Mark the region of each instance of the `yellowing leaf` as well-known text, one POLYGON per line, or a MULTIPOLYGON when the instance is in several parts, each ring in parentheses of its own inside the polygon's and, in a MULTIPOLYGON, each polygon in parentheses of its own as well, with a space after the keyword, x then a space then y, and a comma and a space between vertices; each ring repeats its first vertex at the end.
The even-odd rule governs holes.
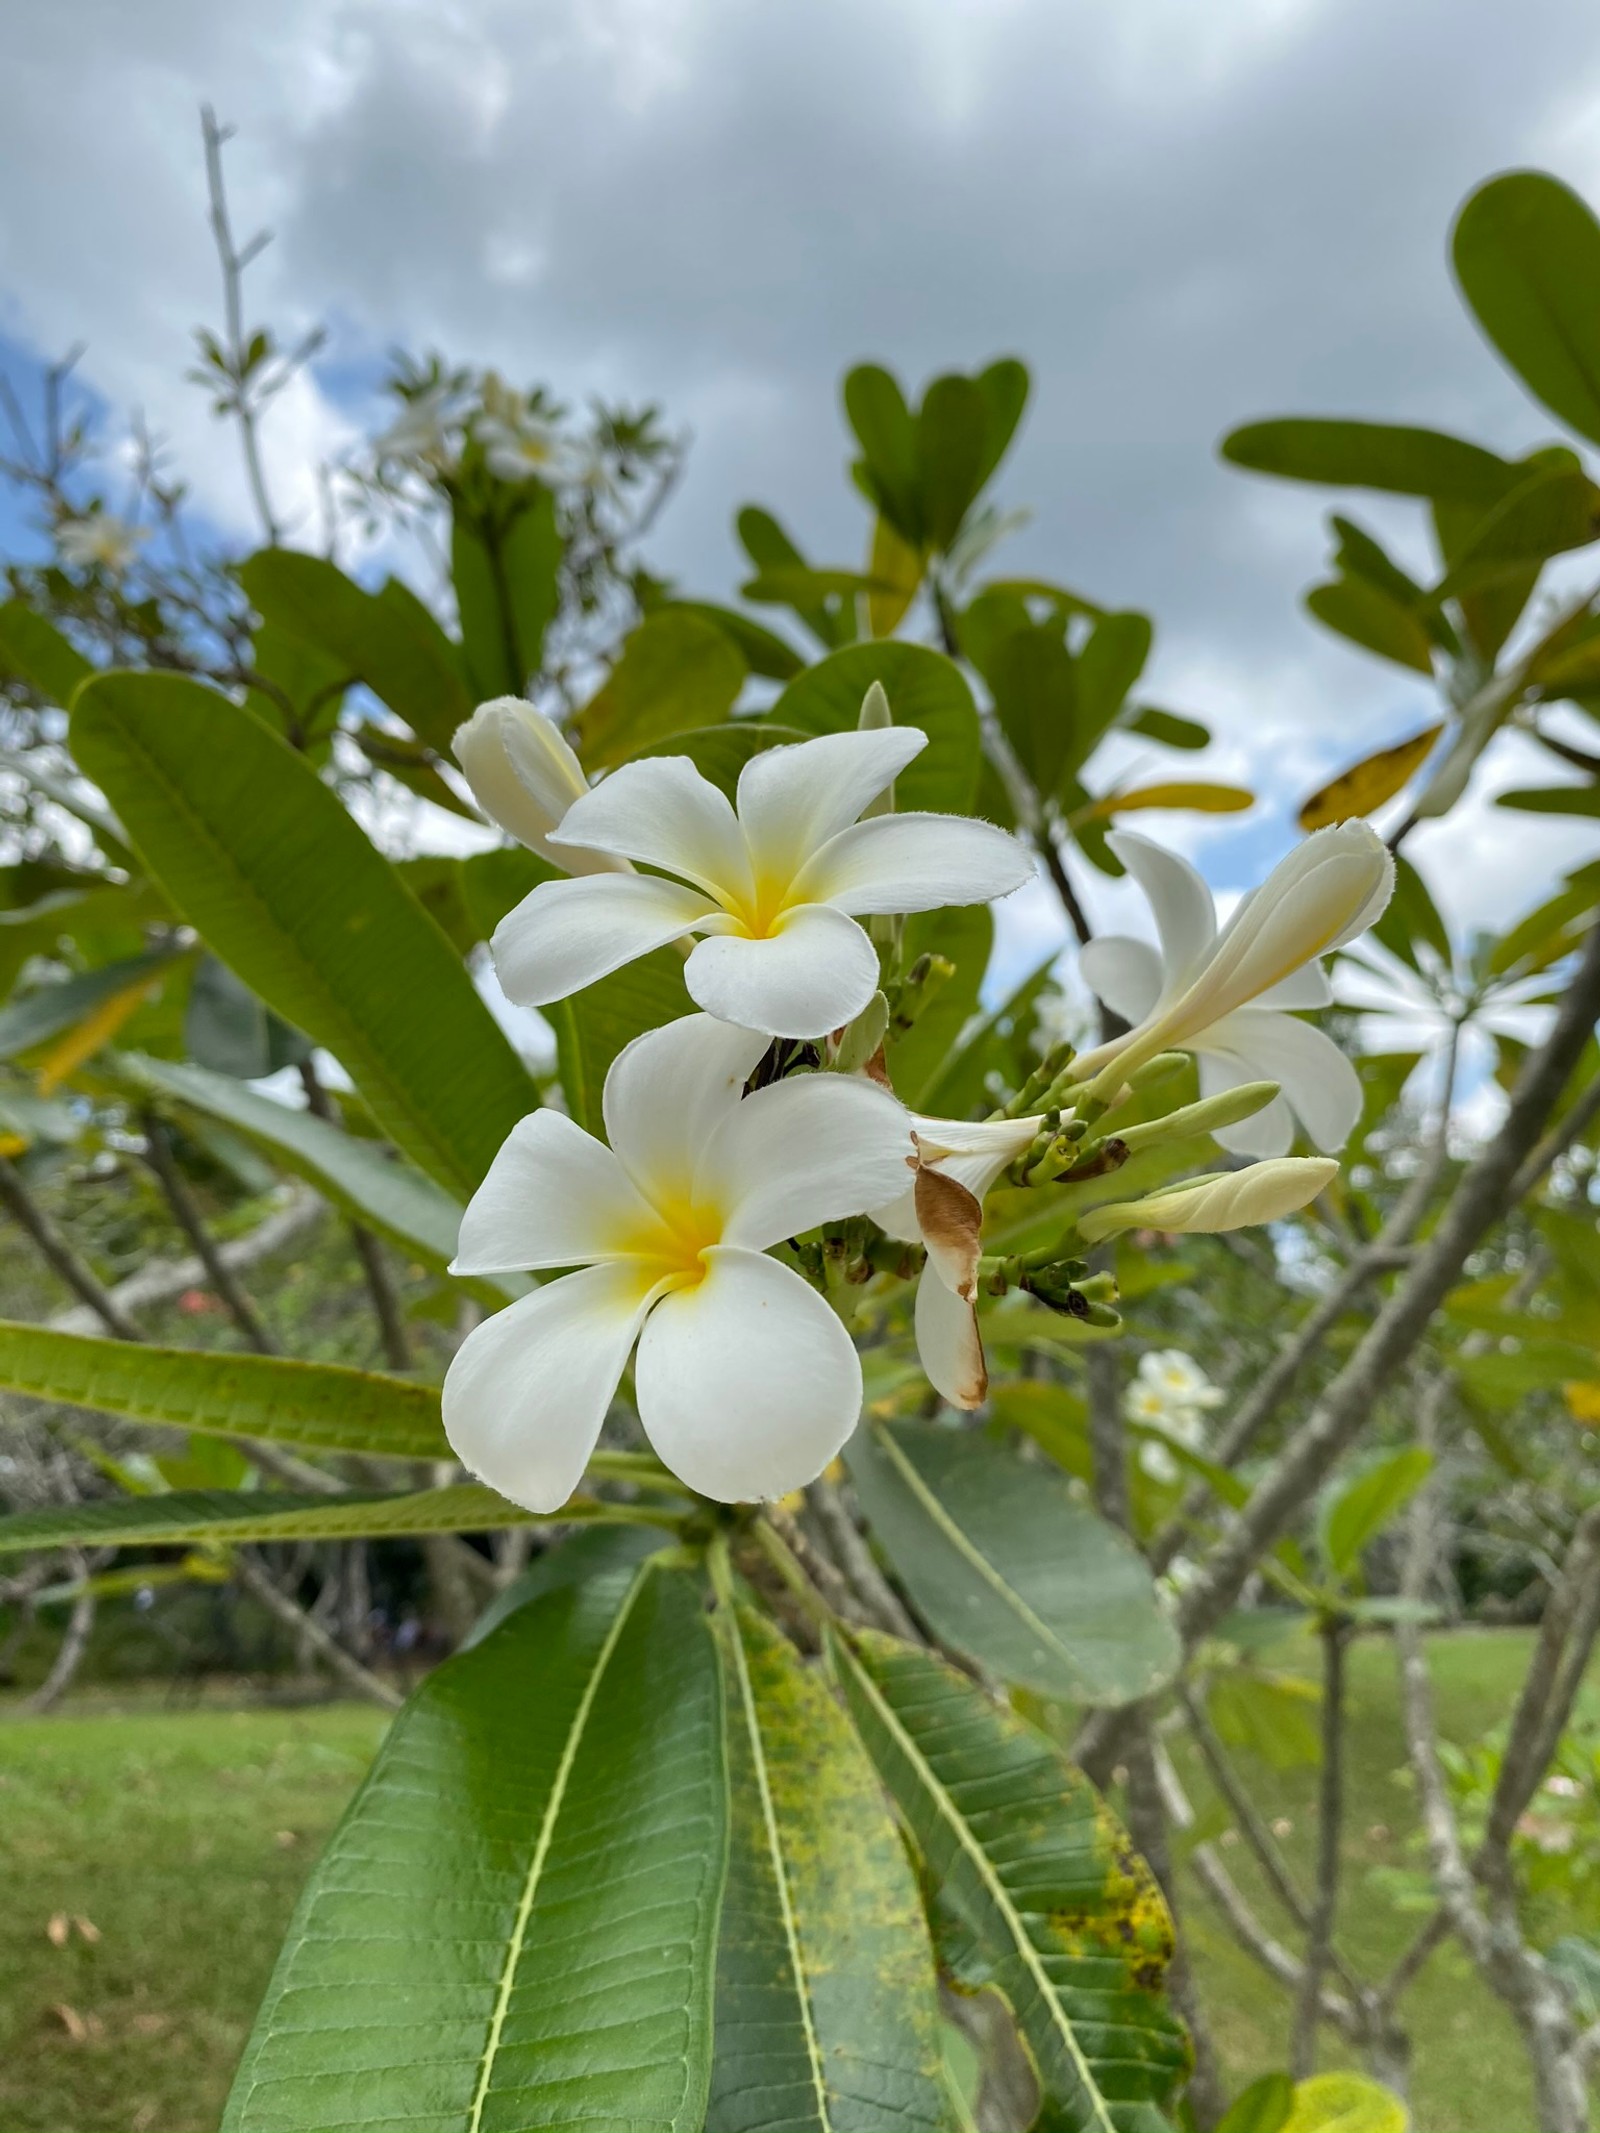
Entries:
POLYGON ((1244 811, 1255 803, 1255 794, 1249 790, 1231 785, 1194 781, 1162 782, 1109 794, 1075 816, 1074 820, 1108 820, 1125 813, 1153 809, 1168 809, 1221 813, 1244 811))
POLYGON ((29 1144, 27 1137, 20 1134, 8 1132, 0 1132, 0 1157, 9 1157, 24 1152, 29 1144))
POLYGON ((1365 2077, 1350 2073, 1327 2073, 1295 2084, 1292 2107, 1280 2133, 1408 2133, 1410 2118, 1403 2101, 1389 2089, 1365 2077))
POLYGON ((923 553, 907 542, 889 522, 880 516, 875 523, 868 576, 885 589, 868 591, 867 611, 870 636, 877 638, 890 637, 909 608, 921 584, 924 571, 923 553))
POLYGON ((1436 724, 1402 742, 1361 759, 1309 797, 1297 816, 1301 827, 1308 831, 1367 815, 1400 791, 1430 752, 1443 727, 1436 724))
POLYGON ((159 972, 141 978, 101 1002, 90 1014, 63 1035, 44 1057, 37 1068, 37 1087, 39 1095, 50 1096, 76 1069, 109 1042, 160 984, 159 972))
POLYGON ((1600 1381, 1571 1381, 1562 1386, 1569 1413, 1579 1422, 1600 1426, 1600 1381))

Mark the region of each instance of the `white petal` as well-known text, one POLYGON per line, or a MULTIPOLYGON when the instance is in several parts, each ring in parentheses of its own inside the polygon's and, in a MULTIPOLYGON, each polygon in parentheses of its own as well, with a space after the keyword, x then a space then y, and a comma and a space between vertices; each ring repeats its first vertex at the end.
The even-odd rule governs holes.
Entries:
MULTIPOLYGON (((1280 1084, 1281 1096, 1297 1116, 1315 1146, 1328 1153, 1342 1146, 1359 1118, 1363 1101, 1360 1080, 1350 1060, 1323 1031, 1290 1015, 1259 1007, 1237 1011, 1205 1034, 1203 1047, 1229 1056, 1248 1071, 1245 1078, 1274 1080, 1280 1084)), ((1222 1145, 1259 1152, 1229 1138, 1239 1128, 1224 1129, 1215 1136, 1222 1145)), ((1245 1128, 1258 1122, 1254 1119, 1243 1122, 1245 1128)))
POLYGON ((981 1405, 987 1393, 987 1372, 975 1306, 946 1286, 931 1269, 925 1269, 918 1283, 914 1316, 915 1333, 919 1357, 928 1380, 947 1402, 968 1411, 981 1405))
POLYGON ((1294 1011, 1317 1009, 1330 1004, 1334 996, 1331 984, 1321 962, 1311 961, 1256 997, 1254 1004, 1259 1007, 1294 1011))
POLYGON ((1131 1025, 1138 1025, 1155 1009, 1161 994, 1164 976, 1161 955, 1150 943, 1127 937, 1099 935, 1079 949, 1079 970, 1084 980, 1100 1000, 1131 1025))
POLYGON ((766 938, 724 935, 699 942, 689 959, 684 976, 692 999, 712 1014, 747 1027, 787 1037, 817 1037, 850 1021, 868 1002, 879 983, 878 955, 863 929, 841 912, 822 905, 804 905, 784 913, 766 938))
POLYGON ((740 1098, 742 1087, 769 1046, 769 1037, 704 1014, 687 1015, 635 1039, 616 1056, 607 1074, 602 1099, 608 1141, 625 1169, 642 1188, 662 1202, 688 1196, 707 1140, 740 1098))
POLYGON ((1198 872, 1183 858, 1135 832, 1118 831, 1108 834, 1107 842, 1143 890, 1156 921, 1169 996, 1188 982, 1216 940, 1215 908, 1210 890, 1198 872))
POLYGON ((717 910, 700 892, 655 877, 606 873, 540 885, 502 919, 491 940, 496 972, 507 996, 522 1005, 541 1006, 570 995, 625 964, 678 937, 717 910))
POLYGON ((1012 893, 1034 877, 1034 858, 1018 840, 991 824, 965 816, 914 813, 879 816, 843 830, 818 851, 796 877, 791 892, 796 901, 826 903, 851 913, 903 913, 984 901, 1012 893))
POLYGON ((891 1199, 868 1211, 871 1220, 890 1237, 903 1242, 914 1243, 920 1241, 920 1229, 917 1218, 914 1179, 891 1199))
POLYGON ((737 790, 738 815, 762 872, 787 880, 830 838, 857 818, 863 808, 885 788, 928 743, 922 730, 905 726, 830 734, 791 746, 775 747, 752 757, 740 774, 737 790))
POLYGON ((912 1152, 909 1114, 889 1094, 865 1079, 812 1072, 751 1093, 725 1118, 707 1147, 697 1180, 697 1195, 724 1209, 724 1241, 757 1251, 830 1220, 858 1214, 890 1193, 906 1175, 905 1162, 912 1152))
POLYGON ((686 757, 657 757, 626 763, 571 807, 552 841, 558 852, 569 845, 604 851, 657 866, 696 884, 720 901, 746 901, 753 895, 750 861, 743 834, 728 800, 686 757))
POLYGON ((464 1211, 452 1274, 469 1275, 569 1266, 622 1256, 653 1217, 613 1152, 559 1112, 543 1108, 518 1122, 464 1211))
MULTIPOLYGON (((1258 1112, 1236 1126, 1215 1131, 1212 1137, 1232 1152, 1262 1158, 1286 1155, 1292 1145, 1296 1128, 1295 1117, 1281 1092, 1258 1112)), ((1216 1096, 1260 1078, 1253 1069, 1230 1055, 1207 1051, 1197 1055, 1199 1085, 1202 1098, 1216 1096)))
POLYGON ((463 1465, 509 1500, 541 1513, 558 1509, 576 1488, 592 1451, 652 1294, 635 1263, 621 1262, 582 1270, 542 1286, 477 1327, 458 1349, 443 1384, 442 1405, 446 1436, 463 1465))
POLYGON ((1038 1114, 1012 1120, 1004 1119, 965 1122, 915 1116, 912 1121, 922 1164, 956 1181, 981 1202, 1005 1166, 1029 1146, 1043 1122, 1038 1114))
POLYGON ((1380 838, 1364 823, 1346 823, 1316 832, 1291 852, 1238 908, 1219 939, 1212 964, 1196 987, 1195 1012, 1211 1022, 1278 985, 1303 965, 1354 938, 1381 913, 1393 888, 1393 860, 1380 838))
POLYGON ((829 1306, 795 1272, 756 1252, 725 1246, 706 1253, 707 1275, 698 1286, 668 1293, 650 1314, 640 1339, 635 1378, 641 1424, 660 1458, 693 1489, 720 1502, 774 1499, 813 1480, 839 1451, 859 1419, 862 1396, 861 1368, 850 1338, 829 1306))

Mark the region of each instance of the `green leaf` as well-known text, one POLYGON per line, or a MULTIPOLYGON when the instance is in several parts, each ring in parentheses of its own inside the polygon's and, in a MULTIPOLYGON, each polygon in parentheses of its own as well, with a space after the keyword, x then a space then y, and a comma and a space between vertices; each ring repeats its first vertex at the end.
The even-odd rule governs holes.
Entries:
POLYGON ((0 1384, 13 1393, 210 1435, 249 1437, 317 1450, 425 1458, 447 1456, 436 1388, 354 1369, 251 1354, 200 1352, 58 1332, 41 1326, 0 1321, 0 1384))
MULTIPOLYGON (((418 1492, 357 1492, 304 1495, 269 1491, 184 1492, 105 1500, 0 1517, 0 1554, 67 1546, 155 1546, 204 1541, 232 1544, 283 1539, 329 1539, 488 1531, 544 1522, 542 1516, 513 1505, 482 1484, 464 1483, 418 1492)), ((608 1521, 648 1524, 648 1516, 631 1506, 574 1497, 555 1516, 563 1522, 608 1521)))
POLYGON ((1376 938, 1391 952, 1414 968, 1418 967, 1417 947, 1426 945, 1447 971, 1454 960, 1448 932, 1428 887, 1416 867, 1402 854, 1395 854, 1395 890, 1389 904, 1372 929, 1376 938))
POLYGON ((1493 508, 1451 557, 1449 570, 1432 595, 1436 601, 1492 590, 1553 556, 1591 543, 1600 531, 1600 492, 1565 452, 1566 464, 1536 463, 1521 481, 1493 508))
POLYGON ((1574 784, 1543 788, 1517 788, 1497 794, 1496 805, 1517 811, 1585 817, 1600 815, 1600 781, 1586 785, 1574 784))
POLYGON ((462 1649, 479 1644, 513 1612, 554 1592, 565 1591, 625 1568, 631 1570, 672 1543, 670 1532, 641 1525, 593 1525, 587 1526, 547 1546, 513 1582, 496 1594, 473 1625, 462 1649))
POLYGON ((981 493, 1004 457, 1025 409, 1030 389, 1030 378, 1026 365, 1016 358, 999 358, 980 372, 974 381, 985 403, 987 422, 986 446, 980 466, 977 493, 981 493))
POLYGON ((994 927, 990 909, 982 904, 909 916, 904 931, 904 964, 908 970, 923 952, 941 953, 956 965, 955 973, 917 1017, 909 1031, 897 1033, 892 1028, 884 1051, 892 1085, 902 1102, 915 1108, 927 1108, 924 1099, 948 1067, 964 1029, 978 1008, 979 992, 991 956, 994 927))
MULTIPOLYGON (((982 669, 993 693, 996 713, 1017 759, 1038 793, 1048 796, 1056 790, 1074 748, 1078 719, 1077 667, 1066 645, 1060 620, 1038 625, 1028 624, 1011 632, 992 645, 982 669)), ((969 619, 986 604, 979 600, 968 612, 969 619)))
POLYGON ((842 386, 845 413, 861 447, 871 495, 883 513, 909 543, 920 545, 924 533, 918 489, 918 434, 900 385, 884 367, 867 363, 848 371, 842 386))
POLYGON ((943 1640, 1000 1679, 1060 1700, 1093 1704, 1126 1702, 1150 1693, 1172 1677, 1180 1654, 1175 1632, 1157 1600, 1146 1564, 1124 1536, 1074 1499, 1063 1476, 981 1435, 924 1423, 901 1423, 858 1430, 846 1453, 859 1498, 874 1533, 918 1608, 943 1640))
POLYGON ((1600 226, 1585 201, 1560 181, 1541 172, 1519 171, 1493 177, 1469 198, 1459 214, 1452 239, 1453 262, 1461 291, 1487 338, 1538 401, 1589 441, 1600 443, 1600 226))
POLYGON ((718 1945, 714 2064, 705 2133, 915 2133, 944 2127, 934 1963, 916 1884, 872 1767, 849 1723, 821 1680, 762 1617, 744 1607, 717 1618, 725 1669, 732 1820, 729 1870, 718 1945))
POLYGON ((540 670, 544 634, 559 604, 558 576, 563 550, 552 493, 535 482, 515 487, 497 486, 495 511, 488 519, 468 518, 458 508, 452 523, 452 577, 463 639, 462 654, 477 698, 525 694, 530 678, 540 670), (509 513, 503 508, 507 497, 514 499, 509 513))
POLYGON ((193 949, 166 946, 38 987, 0 1008, 0 1060, 15 1058, 78 1026, 99 1009, 176 964, 192 960, 193 949))
POLYGON ((630 2133, 699 2133, 708 2092, 716 1922, 727 1851, 727 1790, 717 1661, 697 1582, 686 1572, 648 1565, 554 1593, 510 1616, 489 1638, 435 1671, 401 1714, 303 1894, 224 2115, 225 2133, 342 2132, 409 2124, 432 2133, 622 2127, 630 2133))
POLYGON ((533 1084, 445 936, 421 909, 337 798, 305 762, 247 711, 184 676, 119 673, 99 676, 81 690, 71 726, 76 757, 117 806, 151 874, 218 955, 276 1012, 340 1060, 370 1106, 380 1129, 446 1188, 464 1199, 475 1188, 512 1126, 535 1102, 533 1084))
POLYGON ((1363 578, 1342 578, 1312 588, 1305 596, 1306 609, 1325 626, 1376 655, 1429 675, 1433 672, 1433 642, 1423 622, 1387 592, 1363 578))
POLYGON ((139 1054, 118 1054, 114 1072, 146 1093, 168 1098, 245 1134, 349 1212, 436 1268, 444 1268, 454 1256, 463 1205, 426 1176, 386 1151, 382 1144, 346 1133, 332 1123, 262 1095, 229 1078, 187 1063, 159 1061, 139 1054))
POLYGON ((925 391, 915 424, 916 478, 924 542, 941 552, 951 546, 983 483, 989 453, 990 409, 984 394, 972 380, 954 373, 934 379, 925 391))
POLYGON ((634 961, 545 1012, 556 1031, 561 1086, 571 1117, 591 1131, 600 1130, 604 1078, 612 1061, 625 1045, 646 1031, 695 1010, 683 980, 683 958, 670 946, 634 961))
POLYGON ((970 805, 979 770, 980 736, 976 710, 966 681, 953 661, 928 647, 897 641, 880 641, 849 646, 822 659, 789 684, 772 708, 773 720, 811 734, 856 729, 865 692, 874 680, 883 683, 895 724, 921 727, 929 736, 929 745, 896 780, 896 805, 906 811, 962 812, 970 805))
POLYGON ((621 762, 690 730, 712 725, 727 717, 741 688, 746 670, 744 658, 725 631, 687 611, 669 609, 649 615, 626 639, 620 659, 598 693, 575 718, 568 734, 589 769, 621 762))
POLYGON ((299 1033, 272 1013, 219 959, 203 955, 191 984, 184 1022, 185 1045, 191 1057, 203 1068, 240 1080, 260 1080, 311 1057, 311 1048, 299 1033))
POLYGON ((1237 2096, 1217 2125, 1216 2133, 1281 2133, 1294 2102, 1294 2085, 1289 2076, 1281 2072, 1267 2074, 1251 2084, 1237 2096))
POLYGON ((475 702, 462 673, 458 649, 410 591, 392 579, 376 595, 362 588, 325 558, 277 547, 262 550, 239 566, 238 575, 249 600, 263 618, 344 666, 422 740, 444 753, 457 726, 471 715, 475 702))
POLYGON ((773 746, 793 744, 812 737, 797 729, 782 726, 770 719, 742 717, 718 725, 688 730, 640 751, 640 756, 683 755, 690 759, 702 775, 732 799, 736 793, 739 774, 752 757, 773 746))
POLYGON ((1129 691, 1142 672, 1149 655, 1153 636, 1152 624, 1145 615, 1130 611, 1106 614, 1095 625, 1076 662, 1077 711, 1066 768, 1078 771, 1088 760, 1103 735, 1116 720, 1129 691))
POLYGON ((0 672, 13 673, 47 703, 63 708, 70 707, 75 690, 94 670, 91 664, 53 625, 22 600, 14 598, 0 604, 0 672))
POLYGON ((1198 750, 1208 745, 1211 737, 1210 729, 1198 721, 1152 706, 1145 705, 1138 708, 1127 721, 1128 730, 1149 738, 1169 747, 1185 750, 1198 750))
POLYGON ((1036 2068, 1046 2102, 1039 2123, 1066 2133, 1164 2133, 1163 2108, 1189 2069, 1188 2040, 1161 2000, 1162 1986, 1173 1943, 1171 1922, 1153 1878, 1085 1778, 1045 1738, 942 1661, 877 1633, 862 1632, 849 1642, 831 1635, 830 1652, 862 1740, 900 1809, 943 1907, 953 1915, 970 1947, 967 1969, 993 1981, 1009 2002, 1036 2068))
POLYGON ((1492 504, 1515 477, 1507 463, 1483 448, 1434 430, 1390 424, 1315 418, 1282 418, 1244 425, 1222 440, 1221 455, 1235 465, 1284 478, 1332 486, 1355 487, 1482 508, 1492 504))
POLYGON ((1294 2085, 1292 2109, 1282 2124, 1281 2133, 1407 2133, 1412 2121, 1403 2100, 1390 2089, 1362 2075, 1348 2072, 1318 2074, 1294 2085))
POLYGON ((1364 1549, 1409 1500, 1432 1470, 1432 1454, 1422 1447, 1410 1447, 1380 1460, 1345 1485, 1328 1510, 1324 1546, 1331 1568, 1342 1575, 1356 1563, 1364 1549))
POLYGON ((653 613, 685 613, 712 624, 730 638, 751 673, 779 681, 791 680, 805 665, 803 658, 785 639, 737 611, 704 601, 674 600, 661 603, 653 613))
MULTIPOLYGON (((771 513, 750 505, 739 512, 736 523, 741 542, 759 574, 792 568, 802 570, 807 568, 805 557, 771 513)), ((807 602, 793 607, 798 618, 823 644, 832 647, 848 642, 854 631, 849 604, 807 602)))

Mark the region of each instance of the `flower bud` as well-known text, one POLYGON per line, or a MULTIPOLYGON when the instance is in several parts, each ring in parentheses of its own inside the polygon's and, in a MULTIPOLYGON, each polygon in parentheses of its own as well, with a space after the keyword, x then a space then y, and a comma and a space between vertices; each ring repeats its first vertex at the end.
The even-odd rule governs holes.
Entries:
POLYGON ((1248 1083, 1180 1108, 1160 1118, 1122 1129, 1119 1137, 1131 1154, 1174 1137, 1205 1134, 1224 1129, 1256 1114, 1279 1094, 1279 1084, 1271 1080, 1248 1083))
POLYGON ((1235 1172, 1198 1176, 1134 1201, 1103 1206, 1086 1213, 1077 1224, 1084 1241, 1094 1242, 1123 1230, 1142 1228, 1173 1233, 1216 1233, 1276 1220, 1307 1205, 1337 1176, 1339 1164, 1331 1158, 1276 1158, 1257 1162, 1235 1172))
POLYGON ((588 873, 627 867, 608 856, 568 846, 553 852, 547 841, 574 802, 590 789, 575 753, 556 727, 522 698, 502 697, 481 705, 456 732, 451 745, 477 801, 491 819, 514 838, 566 873, 588 873))

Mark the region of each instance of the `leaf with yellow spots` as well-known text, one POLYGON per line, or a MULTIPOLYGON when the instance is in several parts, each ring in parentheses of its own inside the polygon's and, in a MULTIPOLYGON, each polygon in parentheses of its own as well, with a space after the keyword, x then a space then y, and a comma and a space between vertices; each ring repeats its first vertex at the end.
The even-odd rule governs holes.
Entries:
POLYGON ((1400 791, 1428 756, 1443 727, 1436 724, 1391 747, 1373 753, 1354 764, 1308 798, 1297 816, 1301 828, 1308 832, 1349 819, 1366 816, 1400 791))
POLYGON ((1068 2133, 1157 2133, 1191 2062, 1186 2034, 1165 2005, 1165 1975, 1173 1950, 1173 1925, 1153 1877, 1086 1778, 1046 1738, 940 1659, 875 1632, 829 1637, 830 1656, 856 1726, 916 1845, 941 1918, 949 1920, 963 1988, 996 1987, 1010 2005, 1044 2092, 1039 2122, 1068 2133))
POLYGON ((706 2133, 844 2133, 845 2128, 893 2127, 900 2133, 931 2133, 945 2124, 934 1958, 915 1881, 871 1763, 826 1683, 761 1616, 731 1603, 725 1589, 716 1622, 724 1670, 731 1808, 731 1850, 718 1944, 714 2059, 706 2133))

